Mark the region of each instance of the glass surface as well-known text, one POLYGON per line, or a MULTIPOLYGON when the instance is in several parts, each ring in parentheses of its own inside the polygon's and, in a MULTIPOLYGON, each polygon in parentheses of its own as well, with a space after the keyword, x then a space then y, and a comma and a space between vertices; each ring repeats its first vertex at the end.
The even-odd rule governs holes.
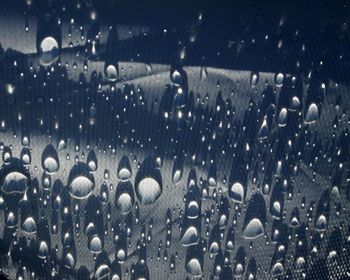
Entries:
POLYGON ((350 114, 350 3, 346 1, 317 0, 305 1, 203 1, 23 0, 1 0, 0 8, 0 273, 9 279, 165 279, 169 280, 212 279, 226 280, 241 279, 350 279, 350 114))

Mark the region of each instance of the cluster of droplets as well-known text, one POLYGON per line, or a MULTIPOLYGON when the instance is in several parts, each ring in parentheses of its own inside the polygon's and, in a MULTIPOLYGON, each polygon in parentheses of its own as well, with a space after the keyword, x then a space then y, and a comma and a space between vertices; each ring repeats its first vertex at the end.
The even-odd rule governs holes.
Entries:
MULTIPOLYGON (((89 71, 91 62, 99 60, 102 36, 95 11, 91 10, 87 30, 71 18, 67 37, 72 38, 73 29, 80 34, 82 48, 75 53, 75 57, 83 57, 82 70, 76 82, 68 77, 79 68, 75 61, 71 67, 61 61, 62 43, 61 20, 58 14, 45 13, 38 22, 37 41, 38 63, 27 65, 27 56, 13 50, 0 51, 1 68, 6 70, 0 126, 1 134, 11 133, 14 140, 21 133, 21 150, 17 159, 13 154, 16 147, 1 145, 2 165, 0 172, 0 210, 4 215, 0 265, 11 262, 18 265, 17 278, 31 277, 60 278, 76 275, 82 279, 108 277, 115 280, 127 277, 134 279, 149 279, 154 265, 167 264, 166 273, 180 276, 179 267, 184 268, 188 278, 203 277, 229 279, 245 277, 250 280, 257 279, 259 274, 272 278, 291 277, 304 278, 314 273, 315 265, 320 262, 329 275, 340 269, 349 276, 350 265, 346 258, 350 251, 350 232, 345 219, 350 197, 350 174, 348 166, 350 142, 346 112, 341 112, 341 95, 332 96, 322 61, 303 77, 300 63, 289 72, 275 72, 272 82, 263 82, 262 73, 252 71, 248 80, 249 90, 255 91, 245 108, 232 90, 231 95, 221 90, 221 83, 217 80, 217 92, 204 94, 191 92, 185 63, 198 39, 198 30, 203 20, 201 14, 186 40, 178 44, 176 57, 170 68, 170 78, 161 97, 153 97, 141 87, 130 83, 118 84, 125 70, 121 67, 118 50, 119 36, 116 25, 108 27, 103 70, 89 71), (39 138, 38 134, 57 140, 57 144, 48 144, 39 154, 33 142, 39 138), (114 167, 103 168, 102 159, 109 153, 118 160, 114 167), (173 188, 182 189, 183 197, 167 197, 173 188), (93 262, 85 261, 80 249, 87 247, 93 262), (254 250, 266 250, 265 261, 253 255, 254 250), (321 126, 334 116, 329 133, 321 126), (137 152, 117 157, 119 149, 137 152), (75 157, 68 153, 69 144, 74 146, 75 157), (41 155, 41 168, 33 164, 41 155), (88 143, 86 159, 82 142, 88 143), (150 218, 142 215, 151 207, 150 218), (172 208, 172 200, 180 201, 176 207, 172 208), (153 154, 144 159, 142 154, 153 154), (164 168, 169 161, 172 167, 164 168)), ((198 74, 202 84, 212 80, 210 68, 202 65, 198 74)), ((248 48, 244 41, 235 44, 237 58, 248 48)), ((145 64, 146 76, 154 73, 153 65, 145 64)), ((276 44, 281 53, 285 45, 282 39, 276 44)), ((285 21, 282 17, 278 29, 282 31, 285 21)), ((242 81, 238 81, 236 91, 240 90, 242 81)), ((68 47, 76 51, 72 40, 68 47)))
MULTIPOLYGON (((187 274, 195 277, 205 274, 204 262, 206 258, 213 262, 212 276, 224 279, 246 275, 253 280, 260 270, 254 257, 247 260, 247 252, 256 246, 253 241, 263 238, 267 244, 275 244, 270 273, 274 277, 285 275, 292 268, 305 277, 312 267, 313 258, 317 256, 322 244, 332 242, 325 238, 331 213, 331 196, 339 200, 343 182, 349 183, 349 172, 344 166, 348 160, 349 140, 348 130, 337 116, 333 122, 333 131, 329 139, 323 137, 317 127, 322 117, 321 110, 324 90, 321 78, 315 74, 306 83, 298 76, 276 74, 274 87, 266 83, 258 102, 251 98, 241 120, 236 114, 232 99, 224 100, 223 93, 219 91, 212 110, 208 98, 195 97, 189 90, 186 71, 181 67, 176 67, 170 71, 172 85, 168 85, 160 101, 155 100, 155 106, 149 112, 142 88, 135 90, 133 86, 125 84, 121 90, 112 85, 106 90, 101 90, 99 98, 89 93, 87 99, 91 106, 87 112, 84 107, 73 107, 75 100, 62 97, 52 100, 52 105, 67 99, 68 112, 51 111, 54 106, 47 108, 48 120, 53 114, 54 128, 40 117, 39 131, 57 139, 57 145, 47 145, 41 153, 42 176, 39 180, 30 176, 33 158, 29 133, 25 128, 22 133, 20 158, 13 157, 13 147, 2 145, 1 204, 5 215, 4 240, 11 240, 11 256, 27 247, 43 263, 52 262, 50 274, 58 276, 61 262, 67 273, 77 268, 77 239, 80 245, 81 227, 89 250, 95 261, 94 274, 98 279, 108 274, 120 277, 123 271, 133 277, 149 277, 147 249, 153 241, 153 221, 147 225, 140 221, 140 211, 148 205, 156 205, 163 192, 163 178, 161 171, 165 158, 172 158, 172 170, 166 172, 175 188, 183 184, 184 174, 188 173, 187 187, 184 191, 183 208, 176 220, 172 210, 167 209, 164 228, 165 234, 164 244, 158 245, 157 260, 169 261, 169 271, 176 271, 179 255, 177 251, 172 254, 174 223, 178 223, 180 234, 179 239, 187 254, 183 257, 187 274), (62 158, 68 144, 64 135, 66 119, 81 129, 75 140, 75 152, 81 152, 81 141, 102 146, 101 136, 104 130, 94 124, 100 119, 101 109, 105 107, 113 122, 104 123, 119 136, 100 151, 116 154, 117 147, 144 149, 153 149, 156 155, 137 163, 134 181, 131 161, 128 156, 122 156, 115 171, 119 183, 115 187, 110 182, 110 171, 106 168, 101 175, 105 181, 96 189, 95 175, 102 172, 95 153, 91 148, 86 156, 76 157, 65 182, 51 179, 61 171, 62 160, 70 161, 70 154, 62 158), (314 184, 318 182, 318 173, 328 166, 333 167, 329 177, 332 187, 324 189, 318 203, 311 201, 306 213, 306 220, 302 221, 308 199, 307 186, 300 177, 309 177, 314 184), (110 228, 113 236, 116 264, 112 264, 105 250, 110 228), (286 204, 296 199, 302 195, 301 205, 287 212, 286 204), (129 255, 138 256, 138 261, 125 271, 121 268, 129 259, 129 255), (130 253, 132 236, 141 231, 135 251, 130 253), (249 241, 249 246, 236 248, 237 237, 249 241), (60 234, 61 244, 53 249, 51 238, 60 234), (207 178, 197 178, 196 169, 207 169, 207 178), (36 237, 28 240, 20 235, 12 236, 19 230, 27 235, 36 237), (114 221, 115 210, 124 218, 114 221), (114 207, 110 201, 114 192, 114 207), (291 242, 296 245, 288 251, 291 242), (296 258, 291 262, 292 251, 296 258), (62 248, 62 257, 57 255, 62 248)), ((99 91, 97 80, 92 79, 89 83, 81 82, 77 91, 99 91)), ((259 81, 259 73, 252 73, 250 87, 257 88, 259 81)), ((343 252, 329 251, 327 262, 331 263, 343 252)), ((22 125, 21 119, 6 119, 11 126, 22 125)), ((337 217, 344 210, 339 201, 335 204, 337 217)), ((22 111, 21 115, 24 120, 30 115, 22 111)), ((1 132, 5 133, 9 130, 5 126, 1 132)), ((24 266, 30 270, 30 263, 24 266)))

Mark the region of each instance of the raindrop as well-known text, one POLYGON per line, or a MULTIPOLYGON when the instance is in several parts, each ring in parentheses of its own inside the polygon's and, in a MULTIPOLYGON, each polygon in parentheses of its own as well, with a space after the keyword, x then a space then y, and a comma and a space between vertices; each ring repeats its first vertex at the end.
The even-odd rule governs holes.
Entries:
POLYGON ((68 186, 70 195, 74 198, 79 199, 84 199, 88 197, 92 192, 95 184, 93 175, 90 172, 90 168, 85 164, 80 162, 73 166, 73 167, 70 172, 68 180, 68 186))
POLYGON ((159 198, 162 192, 162 179, 160 171, 156 168, 155 161, 152 157, 145 159, 137 173, 135 178, 136 194, 140 202, 145 205, 152 204, 159 198))
POLYGON ((132 172, 129 159, 125 154, 121 159, 118 166, 117 171, 117 175, 120 180, 124 181, 129 180, 132 175, 132 172))
POLYGON ((0 182, 2 191, 7 194, 13 194, 17 193, 22 194, 26 192, 29 182, 29 175, 27 171, 24 167, 22 162, 18 159, 13 158, 9 164, 4 164, 1 169, 0 174, 0 182))
POLYGON ((58 59, 59 55, 59 47, 57 42, 55 38, 48 36, 41 41, 39 51, 40 59, 40 63, 45 66, 48 66, 58 59))
POLYGON ((282 87, 283 85, 284 79, 284 75, 282 73, 278 73, 275 75, 275 79, 274 80, 277 87, 282 87))
POLYGON ((127 181, 128 182, 121 182, 118 184, 115 196, 115 203, 117 208, 121 210, 123 214, 126 214, 130 212, 134 204, 134 194, 133 187, 131 183, 127 181))
POLYGON ((52 174, 56 173, 59 169, 60 166, 59 163, 58 155, 55 148, 50 144, 51 145, 47 145, 42 154, 42 166, 44 170, 47 174, 52 174))
POLYGON ((318 120, 319 116, 319 111, 317 105, 314 103, 313 103, 308 107, 305 118, 304 120, 305 124, 310 124, 314 123, 318 120))
POLYGON ((265 232, 264 227, 266 220, 266 208, 264 199, 260 193, 258 193, 253 195, 249 203, 245 217, 243 231, 243 237, 247 239, 254 239, 264 234, 265 232))

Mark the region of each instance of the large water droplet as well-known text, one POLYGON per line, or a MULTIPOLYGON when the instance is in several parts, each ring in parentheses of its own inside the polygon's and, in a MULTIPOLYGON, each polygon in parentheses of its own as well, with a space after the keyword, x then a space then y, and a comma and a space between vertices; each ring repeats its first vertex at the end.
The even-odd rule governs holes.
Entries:
POLYGON ((59 161, 57 153, 55 148, 50 144, 51 145, 46 146, 46 147, 43 152, 42 157, 42 166, 46 173, 48 174, 52 174, 56 173, 59 169, 60 165, 59 166, 59 161))
POLYGON ((230 190, 231 190, 231 194, 230 195, 232 199, 236 202, 241 203, 243 203, 244 195, 244 189, 241 183, 237 182, 233 184, 230 190))
POLYGON ((197 244, 199 239, 199 233, 196 227, 194 226, 190 226, 184 230, 184 233, 182 239, 181 239, 183 246, 189 246, 195 244, 197 244))
POLYGON ((304 119, 305 124, 311 124, 317 121, 319 117, 319 111, 317 105, 314 103, 312 103, 308 108, 306 113, 305 120, 304 119))
POLYGON ((125 154, 121 159, 118 166, 117 171, 117 175, 120 180, 125 181, 129 179, 131 177, 132 173, 132 172, 129 159, 125 154))
POLYGON ((250 201, 248 207, 245 217, 243 232, 243 237, 247 239, 254 239, 264 234, 265 230, 264 229, 264 225, 266 221, 266 208, 264 199, 260 193, 254 194, 250 201))
POLYGON ((135 180, 136 190, 136 194, 140 202, 145 205, 154 203, 160 196, 162 192, 162 180, 160 171, 156 168, 155 164, 155 160, 152 158, 147 158, 142 164, 136 176, 135 180))
POLYGON ((115 197, 115 203, 117 207, 121 210, 123 214, 126 214, 130 212, 134 204, 134 193, 132 185, 130 182, 120 182, 117 187, 117 189, 115 197))
POLYGON ((277 73, 275 76, 275 83, 277 87, 279 87, 283 86, 284 79, 284 75, 281 73, 277 73))
POLYGON ((68 185, 70 194, 73 198, 80 199, 85 199, 91 194, 95 184, 93 175, 89 172, 91 170, 90 169, 86 164, 82 163, 78 163, 71 169, 68 180, 68 185))
POLYGON ((111 64, 106 67, 105 72, 106 78, 110 81, 116 81, 118 78, 118 70, 116 66, 112 64, 111 64))
POLYGON ((22 226, 22 230, 27 233, 30 234, 32 234, 36 232, 37 231, 37 227, 35 221, 32 217, 28 217, 23 223, 22 226))
POLYGON ((39 52, 40 58, 40 62, 42 65, 47 66, 53 63, 59 56, 59 47, 57 42, 55 38, 48 36, 41 41, 40 46, 39 52))
POLYGON ((8 194, 17 193, 23 194, 26 190, 29 182, 29 175, 23 165, 23 162, 17 159, 13 158, 9 164, 4 164, 1 169, 0 174, 0 178, 1 188, 3 192, 8 194))

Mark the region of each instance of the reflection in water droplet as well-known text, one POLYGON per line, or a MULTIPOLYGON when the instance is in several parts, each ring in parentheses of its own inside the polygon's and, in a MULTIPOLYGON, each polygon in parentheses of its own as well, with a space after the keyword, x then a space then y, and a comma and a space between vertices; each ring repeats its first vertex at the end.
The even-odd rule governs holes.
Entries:
POLYGON ((17 224, 17 216, 12 211, 8 213, 6 219, 6 226, 9 228, 14 228, 17 224))
POLYGON ((50 36, 43 39, 40 44, 40 49, 39 53, 40 57, 40 63, 45 66, 49 66, 51 64, 58 58, 59 54, 59 47, 57 41, 52 37, 50 36))
POLYGON ((89 248, 90 252, 96 254, 101 253, 103 249, 103 245, 101 240, 98 236, 94 236, 91 239, 90 243, 89 241, 89 248))
POLYGON ((182 84, 183 80, 183 78, 179 70, 178 69, 174 69, 171 73, 170 77, 172 82, 176 85, 179 86, 182 84))
POLYGON ((250 86, 253 87, 253 88, 257 86, 259 79, 259 73, 256 73, 252 72, 250 78, 250 86))
POLYGON ((162 192, 162 180, 160 171, 156 167, 154 158, 147 158, 142 164, 136 175, 135 182, 136 194, 140 202, 144 205, 153 204, 160 196, 162 192))
POLYGON ((317 105, 315 103, 311 103, 306 113, 305 120, 304 119, 305 124, 311 124, 317 121, 319 117, 319 111, 317 105))
POLYGON ((279 126, 281 127, 285 127, 287 123, 288 112, 286 108, 282 108, 278 115, 277 121, 279 126))
POLYGON ((94 279, 102 280, 105 279, 109 279, 110 271, 111 273, 109 266, 106 264, 101 264, 97 269, 94 276, 94 279))
POLYGON ((88 155, 87 158, 87 163, 90 169, 90 173, 91 171, 92 173, 96 171, 97 169, 97 158, 95 152, 92 150, 91 150, 88 155))
POLYGON ((242 185, 243 184, 236 182, 238 183, 234 183, 231 188, 231 197, 233 200, 234 201, 239 203, 243 203, 244 195, 244 189, 242 185))
POLYGON ((199 234, 197 228, 193 226, 191 226, 186 229, 184 234, 183 235, 182 239, 181 239, 183 246, 190 246, 198 243, 199 238, 199 234))
POLYGON ((278 262, 272 267, 271 273, 273 277, 277 277, 283 275, 284 271, 284 267, 283 267, 282 263, 278 262))
POLYGON ((175 157, 173 165, 172 176, 172 180, 174 184, 178 183, 181 179, 183 174, 183 164, 182 160, 178 157, 175 157))
POLYGON ((36 233, 37 229, 37 227, 35 221, 32 217, 28 217, 23 223, 22 226, 22 230, 27 233, 29 234, 33 234, 36 233))
POLYGON ((138 183, 137 187, 137 191, 138 197, 141 203, 147 205, 147 204, 151 204, 155 202, 161 194, 161 187, 159 183, 153 178, 149 177, 145 177, 138 183))
POLYGON ((26 176, 21 173, 17 172, 12 172, 8 174, 7 174, 4 180, 4 184, 2 188, 2 190, 6 193, 24 193, 27 187, 27 183, 28 179, 26 176))
POLYGON ((105 74, 108 80, 111 81, 116 81, 118 78, 118 72, 117 67, 111 64, 107 66, 105 70, 105 74))
POLYGON ((252 219, 247 225, 243 231, 243 236, 247 239, 252 239, 256 238, 264 233, 264 228, 260 220, 255 218, 256 219, 252 219))
POLYGON ((72 253, 68 253, 65 257, 64 261, 64 265, 68 268, 70 269, 74 267, 75 265, 75 261, 76 263, 74 256, 73 257, 72 253))
POLYGON ((281 73, 279 73, 275 75, 275 83, 277 87, 282 87, 283 85, 284 79, 284 75, 281 73))
POLYGON ((315 226, 317 231, 324 232, 326 230, 327 226, 327 220, 325 216, 324 215, 320 215, 317 220, 315 226))
POLYGON ((131 177, 132 173, 129 159, 128 157, 124 155, 121 159, 119 163, 117 171, 117 175, 120 180, 125 181, 129 179, 131 177))
POLYGON ((121 210, 123 214, 126 214, 130 212, 134 204, 134 193, 133 188, 131 183, 127 181, 128 182, 121 182, 118 184, 115 196, 115 203, 117 208, 121 210))
POLYGON ((55 149, 52 145, 48 145, 44 150, 42 156, 42 166, 46 173, 48 174, 52 174, 56 173, 59 169, 59 161, 57 153, 55 149))
POLYGON ((93 175, 89 172, 90 170, 88 166, 86 164, 82 163, 78 163, 72 168, 69 175, 68 184, 70 194, 73 198, 80 199, 85 199, 91 194, 95 184, 93 175))
POLYGON ((265 230, 264 231, 264 227, 266 220, 266 207, 264 199, 260 193, 255 193, 252 197, 249 203, 245 216, 244 225, 242 233, 245 239, 254 239, 264 234, 265 230))
POLYGON ((190 274, 196 276, 198 276, 202 274, 202 270, 201 265, 198 259, 194 258, 190 260, 189 260, 186 265, 186 271, 190 274))
POLYGON ((21 152, 21 158, 25 166, 29 166, 31 163, 31 153, 29 149, 27 148, 23 148, 21 152))
POLYGON ((49 249, 47 243, 45 241, 41 241, 39 244, 38 253, 38 257, 44 259, 49 255, 49 249))
POLYGON ((0 179, 1 187, 2 191, 7 194, 16 194, 14 193, 24 194, 27 189, 29 181, 29 175, 23 164, 23 162, 16 158, 12 158, 11 161, 1 167, 0 175, 0 179))
POLYGON ((63 139, 59 141, 57 147, 58 151, 62 151, 62 150, 66 149, 67 145, 65 139, 64 141, 63 139))

